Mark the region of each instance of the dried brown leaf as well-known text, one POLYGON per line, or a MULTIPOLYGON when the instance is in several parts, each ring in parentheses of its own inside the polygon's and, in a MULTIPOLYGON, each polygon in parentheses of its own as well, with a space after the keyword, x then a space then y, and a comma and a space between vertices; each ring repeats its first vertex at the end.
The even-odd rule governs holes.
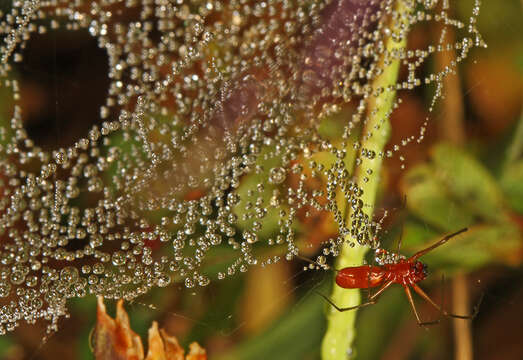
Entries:
POLYGON ((168 335, 162 328, 159 331, 157 322, 153 322, 148 332, 148 350, 147 355, 144 359, 144 352, 142 343, 140 337, 131 329, 128 315, 123 307, 123 300, 119 300, 117 304, 116 317, 114 320, 106 313, 106 309, 102 297, 98 297, 97 322, 94 334, 94 355, 97 360, 206 360, 206 351, 195 342, 190 344, 189 349, 189 353, 185 358, 184 350, 179 344, 176 337, 168 335))
POLYGON ((123 300, 118 301, 116 319, 114 320, 106 313, 106 309, 102 297, 98 297, 97 320, 94 336, 94 355, 97 360, 142 360, 144 355, 143 347, 139 336, 131 330, 127 314, 123 308, 123 300))

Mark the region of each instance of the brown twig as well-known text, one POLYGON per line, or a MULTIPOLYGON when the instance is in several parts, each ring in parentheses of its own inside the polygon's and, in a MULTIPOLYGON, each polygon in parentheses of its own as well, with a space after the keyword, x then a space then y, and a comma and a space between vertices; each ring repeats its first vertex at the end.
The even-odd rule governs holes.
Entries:
MULTIPOLYGON (((461 86, 456 68, 456 73, 445 77, 443 80, 444 87, 446 94, 442 102, 443 114, 439 123, 439 131, 441 138, 451 143, 459 146, 464 144, 466 140, 465 127, 463 122, 464 116, 464 109, 461 86)), ((455 360, 472 360, 473 356, 472 335, 470 322, 459 319, 453 319, 454 336, 455 346, 455 360)), ((469 305, 469 293, 467 287, 467 276, 463 273, 458 273, 454 278, 452 284, 453 291, 452 300, 453 309, 456 313, 463 314, 467 314, 470 312, 469 305)), ((436 61, 440 68, 451 67, 452 62, 457 58, 454 50, 437 52, 436 61)), ((453 28, 442 24, 438 24, 437 36, 440 43, 449 42, 453 44, 455 37, 453 28)))
MULTIPOLYGON (((442 113, 438 122, 440 136, 447 141, 456 145, 463 145, 466 139, 465 128, 463 123, 464 113, 464 107, 462 97, 462 91, 458 73, 456 68, 456 73, 447 75, 443 80, 443 86, 446 92, 446 96, 442 99, 442 113)), ((440 38, 436 39, 439 43, 454 43, 455 39, 455 35, 453 29, 438 22, 436 34, 440 38)), ((451 63, 456 57, 454 48, 447 51, 436 52, 436 61, 440 69, 447 67, 452 67, 451 63)))
MULTIPOLYGON (((471 329, 471 325, 469 321, 465 321, 458 319, 454 319, 453 323, 455 343, 455 350, 454 352, 456 360, 473 360, 473 347, 471 329)), ((467 276, 463 273, 459 273, 454 276, 452 284, 453 296, 453 308, 455 312, 464 314, 469 312, 469 293, 467 285, 467 276)))

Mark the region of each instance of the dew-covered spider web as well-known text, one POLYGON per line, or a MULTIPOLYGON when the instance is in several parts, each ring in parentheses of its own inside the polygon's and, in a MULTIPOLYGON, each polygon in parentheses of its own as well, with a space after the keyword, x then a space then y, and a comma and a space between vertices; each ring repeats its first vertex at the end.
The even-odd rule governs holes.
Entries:
MULTIPOLYGON (((336 229, 322 245, 318 265, 337 255, 344 242, 375 246, 380 222, 363 214, 362 190, 353 180, 354 171, 363 161, 378 161, 393 156, 405 144, 423 140, 426 126, 385 152, 363 147, 360 140, 374 136, 372 130, 362 133, 369 116, 367 103, 387 92, 411 90, 423 86, 434 86, 434 101, 442 95, 442 82, 474 47, 485 46, 475 26, 480 4, 476 0, 467 24, 450 17, 446 0, 400 0, 403 9, 400 13, 394 0, 124 0, 83 1, 57 0, 22 0, 3 5, 0 24, 1 44, 1 94, 5 99, 0 128, 0 334, 12 330, 22 321, 48 320, 53 331, 59 318, 67 314, 66 300, 93 294, 132 300, 154 288, 182 281, 188 288, 205 285, 249 269, 296 257, 307 244, 302 238, 320 220, 330 217, 336 229), (37 36, 47 33, 88 31, 107 58, 108 72, 87 75, 107 78, 109 83, 97 122, 70 145, 47 149, 28 135, 19 79, 26 48, 37 36), (444 26, 440 39, 426 48, 387 50, 386 39, 402 42, 412 27, 436 21, 444 26), (451 65, 422 78, 419 71, 435 53, 453 50, 458 54, 451 65), (372 81, 382 74, 384 64, 402 60, 398 85, 374 88, 372 81), (212 275, 205 271, 206 258, 224 253, 220 268, 212 275), (334 134, 321 130, 326 120, 340 125, 334 134), (452 43, 446 41, 445 28, 452 28, 457 37, 452 43), (346 207, 351 207, 352 216, 346 220, 346 207)), ((401 101, 397 100, 383 118, 383 124, 401 101)))

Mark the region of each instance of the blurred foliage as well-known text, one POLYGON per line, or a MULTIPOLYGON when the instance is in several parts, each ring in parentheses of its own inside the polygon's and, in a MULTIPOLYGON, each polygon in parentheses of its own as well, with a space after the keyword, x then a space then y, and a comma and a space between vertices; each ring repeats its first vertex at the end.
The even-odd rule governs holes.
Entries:
POLYGON ((216 357, 219 360, 229 360, 236 359, 241 360, 274 359, 313 359, 319 357, 319 348, 323 334, 325 330, 324 321, 324 317, 322 310, 325 304, 322 299, 314 294, 311 294, 288 310, 289 311, 262 333, 248 340, 225 355, 216 357))
MULTIPOLYGON (((523 223, 523 161, 520 145, 523 141, 517 121, 523 122, 520 116, 523 84, 523 24, 520 0, 483 1, 480 18, 480 29, 490 48, 472 55, 459 74, 466 94, 462 96, 466 106, 467 143, 464 150, 441 142, 430 131, 425 142, 433 145, 427 155, 416 146, 404 153, 405 159, 417 159, 417 164, 408 164, 407 170, 399 175, 399 187, 389 189, 384 184, 379 193, 384 208, 393 203, 397 209, 406 195, 406 209, 394 210, 401 216, 392 216, 383 235, 382 246, 388 247, 402 235, 403 253, 409 255, 449 233, 467 226, 469 230, 423 258, 430 266, 450 276, 456 270, 468 272, 481 271, 504 274, 497 266, 520 266, 522 257, 523 223), (488 160, 492 155, 496 160, 492 165, 488 160), (508 153, 515 154, 506 159, 508 153)), ((192 291, 176 286, 152 292, 143 302, 154 304, 154 309, 138 304, 129 304, 132 327, 143 339, 152 320, 156 318, 181 340, 182 346, 196 339, 209 350, 211 359, 318 359, 321 338, 325 329, 325 312, 328 308, 324 301, 307 287, 311 281, 318 283, 317 274, 302 273, 302 264, 292 265, 284 285, 280 276, 271 276, 268 284, 257 283, 247 275, 211 284, 208 288, 192 291), (279 303, 283 295, 268 291, 271 280, 294 297, 273 309, 268 306, 258 309, 265 314, 265 325, 247 335, 243 324, 253 319, 236 311, 246 296, 245 289, 255 289, 255 297, 269 292, 274 298, 263 298, 266 303, 279 303)), ((392 290, 385 293, 377 304, 362 311, 358 316, 358 334, 353 351, 357 360, 378 359, 394 350, 407 358, 427 358, 424 354, 434 351, 443 358, 449 355, 446 330, 431 329, 429 333, 418 330, 403 291, 392 290)), ((22 328, 11 336, 0 337, 0 358, 17 359, 30 356, 31 350, 21 353, 12 350, 19 344, 28 349, 36 349, 36 358, 55 359, 65 344, 72 347, 73 358, 88 359, 93 357, 88 345, 88 335, 93 327, 96 302, 94 297, 73 301, 71 320, 63 324, 64 328, 42 345, 42 328, 22 328)), ((297 230, 305 240, 300 243, 312 253, 333 228, 332 218, 321 216, 316 224, 299 224, 297 230), (318 229, 313 240, 309 236, 318 229)), ((504 299, 492 306, 485 305, 478 316, 490 320, 479 323, 477 333, 483 333, 487 327, 495 327, 499 331, 509 331, 498 316, 488 318, 488 312, 508 302, 510 294, 504 293, 504 299)), ((229 249, 215 248, 209 256, 204 271, 209 274, 215 274, 225 268, 232 257, 229 249)), ((324 119, 322 133, 332 139, 341 133, 340 126, 351 109, 345 109, 334 118, 324 119)), ((264 173, 250 175, 241 181, 239 193, 247 193, 259 181, 253 177, 269 177, 267 171, 278 164, 263 164, 264 173)), ((279 215, 274 213, 264 219, 263 236, 272 236, 277 231, 279 215)), ((463 18, 468 17, 473 0, 458 0, 456 10, 463 18)), ((403 104, 415 113, 417 107, 426 108, 422 94, 414 98, 403 104)), ((398 164, 390 164, 384 175, 392 184, 398 164)), ((494 275, 483 272, 487 285, 502 282, 494 275)), ((335 159, 329 152, 316 155, 326 157, 318 162, 328 165, 335 159)), ((523 280, 523 274, 519 271, 509 283, 517 287, 523 280)), ((8 96, 1 93, 0 100, 1 109, 10 108, 8 96)), ((245 218, 239 231, 248 230, 254 220, 245 218)), ((324 283, 317 290, 324 294, 330 291, 324 283)), ((513 360, 523 355, 523 351, 515 349, 513 360)), ((151 222, 158 221, 159 214, 151 214, 151 222)), ((439 281, 439 277, 434 275, 429 286, 439 281)), ((420 29, 420 36, 428 36, 425 29, 420 29)), ((402 132, 401 123, 393 131, 402 132)), ((486 355, 478 354, 478 358, 487 359, 486 355)), ((0 111, 0 121, 6 120, 0 111)), ((277 185, 267 185, 276 190, 277 185)))
POLYGON ((438 233, 455 231, 460 228, 469 227, 469 231, 457 237, 441 248, 435 250, 424 256, 426 260, 439 266, 450 265, 456 268, 471 270, 495 262, 510 264, 519 264, 522 240, 519 216, 509 206, 511 197, 519 204, 523 199, 517 199, 517 194, 523 190, 523 177, 513 178, 515 184, 506 195, 502 191, 502 187, 481 163, 459 148, 443 144, 439 144, 433 148, 431 162, 414 167, 406 173, 401 185, 402 192, 407 198, 407 207, 418 221, 406 221, 404 243, 406 248, 420 249, 425 246, 427 238, 433 240, 434 232, 427 232, 426 225, 433 226, 438 233))
POLYGON ((501 179, 501 186, 503 190, 507 195, 507 200, 512 208, 519 213, 523 213, 523 160, 518 162, 508 166, 509 167, 505 170, 501 179))

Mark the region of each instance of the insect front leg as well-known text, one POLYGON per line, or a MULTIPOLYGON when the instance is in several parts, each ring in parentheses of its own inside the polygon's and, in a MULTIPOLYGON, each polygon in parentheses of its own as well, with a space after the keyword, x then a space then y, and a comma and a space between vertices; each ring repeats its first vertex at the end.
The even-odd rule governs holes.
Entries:
POLYGON ((409 258, 409 261, 414 261, 436 248, 442 245, 452 238, 468 230, 467 228, 464 228, 456 232, 446 236, 445 237, 434 244, 426 248, 419 251, 409 258))

